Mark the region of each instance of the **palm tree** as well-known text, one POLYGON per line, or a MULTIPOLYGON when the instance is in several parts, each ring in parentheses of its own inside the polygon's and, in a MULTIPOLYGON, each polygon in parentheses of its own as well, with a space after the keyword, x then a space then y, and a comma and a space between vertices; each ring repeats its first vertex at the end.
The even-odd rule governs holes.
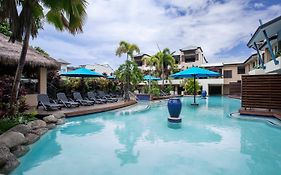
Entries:
POLYGON ((86 15, 86 10, 87 0, 77 0, 73 1, 65 0, 19 0, 0 0, 0 21, 9 21, 11 32, 10 41, 13 42, 18 41, 23 43, 22 49, 16 72, 13 84, 10 102, 11 112, 14 113, 20 84, 20 80, 25 63, 26 56, 29 45, 30 36, 36 37, 38 33, 38 30, 43 28, 43 22, 44 20, 55 26, 55 28, 61 31, 68 30, 72 34, 82 32, 82 28, 86 15), (48 12, 45 14, 45 10, 48 12))
POLYGON ((175 64, 175 60, 172 55, 173 55, 174 51, 172 54, 168 48, 166 48, 162 51, 157 52, 154 56, 153 54, 152 58, 153 60, 157 60, 156 68, 161 72, 162 84, 162 89, 164 86, 164 79, 166 78, 166 74, 168 73, 169 68, 173 68, 175 64))
MULTIPOLYGON (((131 44, 125 41, 121 41, 119 44, 119 46, 116 51, 116 56, 122 57, 121 56, 125 53, 127 58, 125 63, 127 72, 129 72, 129 57, 130 57, 132 61, 134 57, 134 53, 140 53, 140 51, 139 47, 135 44, 131 44)), ((129 93, 130 76, 131 76, 130 74, 126 74, 125 82, 124 93, 125 97, 123 98, 126 100, 130 100, 129 93)))
MULTIPOLYGON (((150 67, 149 72, 149 73, 151 77, 153 66, 155 66, 157 63, 157 61, 156 57, 149 56, 145 56, 142 58, 142 62, 143 60, 146 64, 147 65, 150 67)), ((149 95, 151 92, 150 93, 151 90, 151 80, 149 80, 149 95)))

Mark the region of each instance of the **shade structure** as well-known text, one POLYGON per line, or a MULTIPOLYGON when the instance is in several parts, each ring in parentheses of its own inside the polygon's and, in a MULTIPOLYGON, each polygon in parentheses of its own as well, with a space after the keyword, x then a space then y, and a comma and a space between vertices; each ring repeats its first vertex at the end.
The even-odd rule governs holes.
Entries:
POLYGON ((220 76, 220 74, 216 72, 201 68, 197 67, 193 67, 189 68, 180 72, 170 75, 171 77, 178 78, 191 78, 195 76, 196 78, 205 77, 213 77, 220 76))
POLYGON ((112 79, 112 80, 117 78, 114 76, 107 76, 107 79, 112 79))
POLYGON ((145 80, 160 80, 160 78, 149 75, 146 75, 142 78, 145 80))
POLYGON ((196 103, 196 97, 195 99, 196 93, 196 89, 195 82, 196 78, 211 77, 215 77, 220 76, 220 74, 216 72, 201 68, 197 67, 192 67, 190 68, 177 73, 170 75, 171 77, 178 78, 192 78, 193 76, 194 82, 194 103, 191 105, 199 105, 197 104, 196 103))
POLYGON ((155 81, 160 80, 160 78, 149 75, 145 75, 143 78, 143 79, 148 81, 149 85, 149 92, 150 94, 151 85, 151 81, 155 81))
POLYGON ((90 69, 82 68, 78 68, 78 69, 68 72, 60 74, 61 76, 74 77, 103 77, 105 76, 101 74, 94 71, 88 70, 90 69))

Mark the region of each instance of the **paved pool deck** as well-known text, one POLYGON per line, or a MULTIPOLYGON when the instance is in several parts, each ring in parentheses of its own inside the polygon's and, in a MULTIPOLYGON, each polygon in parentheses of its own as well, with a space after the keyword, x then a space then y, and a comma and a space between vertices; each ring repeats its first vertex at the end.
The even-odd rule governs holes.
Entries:
POLYGON ((138 102, 134 100, 126 101, 126 102, 122 100, 114 103, 100 104, 96 104, 92 106, 84 106, 69 108, 62 108, 61 110, 45 111, 41 106, 37 111, 40 117, 41 116, 45 116, 57 113, 64 113, 65 115, 65 117, 72 117, 89 114, 95 113, 104 112, 121 108, 136 104, 138 102))

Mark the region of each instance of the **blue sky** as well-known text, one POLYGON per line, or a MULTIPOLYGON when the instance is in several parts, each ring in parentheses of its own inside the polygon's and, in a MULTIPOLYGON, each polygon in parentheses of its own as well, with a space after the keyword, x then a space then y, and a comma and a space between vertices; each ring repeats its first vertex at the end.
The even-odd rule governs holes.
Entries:
POLYGON ((87 12, 88 16, 84 28, 84 33, 74 36, 65 32, 59 32, 53 27, 46 23, 43 30, 41 30, 38 37, 30 43, 34 46, 39 46, 46 50, 53 58, 61 58, 75 65, 101 63, 110 64, 114 69, 124 62, 125 57, 119 58, 115 56, 115 51, 118 46, 119 41, 124 40, 137 44, 144 53, 154 54, 157 50, 157 43, 161 49, 167 47, 174 51, 178 51, 178 49, 192 45, 201 46, 207 59, 211 62, 232 62, 245 60, 254 50, 247 48, 246 43, 259 24, 258 20, 261 19, 265 22, 276 17, 281 15, 281 4, 280 0, 129 0, 88 0, 87 12))

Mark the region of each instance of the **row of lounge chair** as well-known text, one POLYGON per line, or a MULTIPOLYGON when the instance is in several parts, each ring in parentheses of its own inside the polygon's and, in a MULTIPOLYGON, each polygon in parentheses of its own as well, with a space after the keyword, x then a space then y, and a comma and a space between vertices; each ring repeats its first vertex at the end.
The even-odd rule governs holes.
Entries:
POLYGON ((64 94, 66 93, 57 93, 57 100, 53 100, 49 98, 47 94, 38 94, 37 99, 38 103, 37 107, 38 109, 41 105, 45 110, 59 110, 63 107, 69 108, 74 107, 85 106, 89 106, 97 104, 113 103, 118 101, 118 99, 116 95, 112 94, 106 94, 102 91, 97 92, 99 93, 90 92, 89 91, 83 99, 82 95, 78 92, 74 92, 73 95, 73 99, 69 98, 64 94))

